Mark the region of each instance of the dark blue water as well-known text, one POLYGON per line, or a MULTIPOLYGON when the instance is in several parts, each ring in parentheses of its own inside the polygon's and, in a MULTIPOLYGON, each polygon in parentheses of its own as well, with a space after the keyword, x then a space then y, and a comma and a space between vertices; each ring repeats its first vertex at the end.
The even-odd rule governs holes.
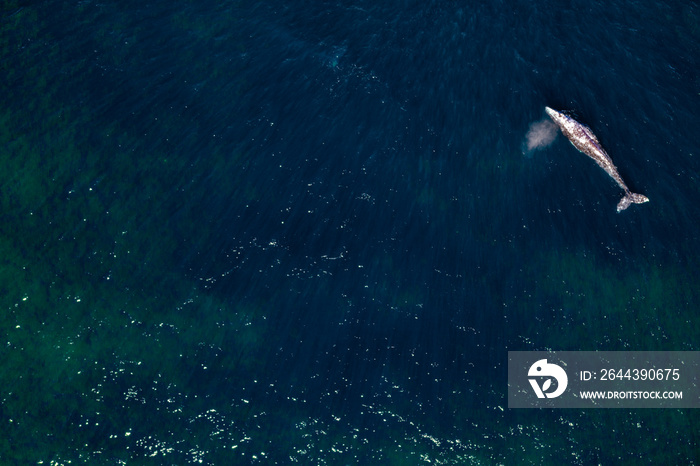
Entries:
POLYGON ((617 2, 493 2, 483 5, 448 2, 81 2, 11 2, 2 6, 0 105, 0 296, 3 330, 0 457, 5 463, 141 463, 151 456, 160 464, 528 464, 693 463, 698 461, 697 413, 691 410, 508 410, 506 398, 507 350, 698 350, 699 191, 700 11, 694 2, 617 2), (617 215, 615 207, 623 193, 609 176, 561 137, 537 151, 523 151, 529 125, 546 118, 544 105, 569 112, 593 129, 631 189, 651 198, 617 215))

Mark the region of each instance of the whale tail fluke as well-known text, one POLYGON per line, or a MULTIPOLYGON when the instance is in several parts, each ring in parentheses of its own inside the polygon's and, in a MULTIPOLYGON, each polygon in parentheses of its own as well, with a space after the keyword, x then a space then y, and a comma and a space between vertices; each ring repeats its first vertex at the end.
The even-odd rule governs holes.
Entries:
POLYGON ((632 203, 639 204, 645 203, 649 201, 647 197, 641 194, 634 193, 627 191, 624 197, 620 201, 617 206, 617 211, 618 213, 628 208, 632 203))

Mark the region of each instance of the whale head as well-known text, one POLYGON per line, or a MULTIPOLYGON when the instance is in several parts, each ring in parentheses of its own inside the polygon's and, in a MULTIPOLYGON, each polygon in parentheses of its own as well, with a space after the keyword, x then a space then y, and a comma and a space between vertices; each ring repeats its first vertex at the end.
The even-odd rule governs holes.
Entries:
POLYGON ((566 115, 551 108, 546 106, 545 110, 547 114, 559 127, 563 128, 567 123, 570 119, 566 115))

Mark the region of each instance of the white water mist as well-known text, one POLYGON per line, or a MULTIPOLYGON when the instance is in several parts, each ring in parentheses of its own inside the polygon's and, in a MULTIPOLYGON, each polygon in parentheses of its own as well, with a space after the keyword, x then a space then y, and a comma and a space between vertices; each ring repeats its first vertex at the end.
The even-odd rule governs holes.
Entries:
POLYGON ((523 142, 523 154, 528 157, 531 157, 535 151, 546 147, 552 144, 558 133, 558 127, 551 120, 547 118, 531 124, 523 142))

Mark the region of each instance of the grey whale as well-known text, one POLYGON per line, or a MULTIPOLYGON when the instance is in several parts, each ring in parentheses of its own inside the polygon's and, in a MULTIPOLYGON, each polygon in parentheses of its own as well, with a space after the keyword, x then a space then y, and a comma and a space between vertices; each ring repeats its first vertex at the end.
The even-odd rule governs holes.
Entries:
POLYGON ((642 194, 632 193, 621 178, 617 170, 610 157, 602 147, 597 138, 589 128, 570 117, 549 107, 544 108, 549 117, 555 122, 562 132, 578 150, 589 156, 591 158, 612 177, 625 192, 624 196, 617 205, 617 212, 621 212, 629 207, 631 203, 640 204, 648 202, 648 198, 642 194))

